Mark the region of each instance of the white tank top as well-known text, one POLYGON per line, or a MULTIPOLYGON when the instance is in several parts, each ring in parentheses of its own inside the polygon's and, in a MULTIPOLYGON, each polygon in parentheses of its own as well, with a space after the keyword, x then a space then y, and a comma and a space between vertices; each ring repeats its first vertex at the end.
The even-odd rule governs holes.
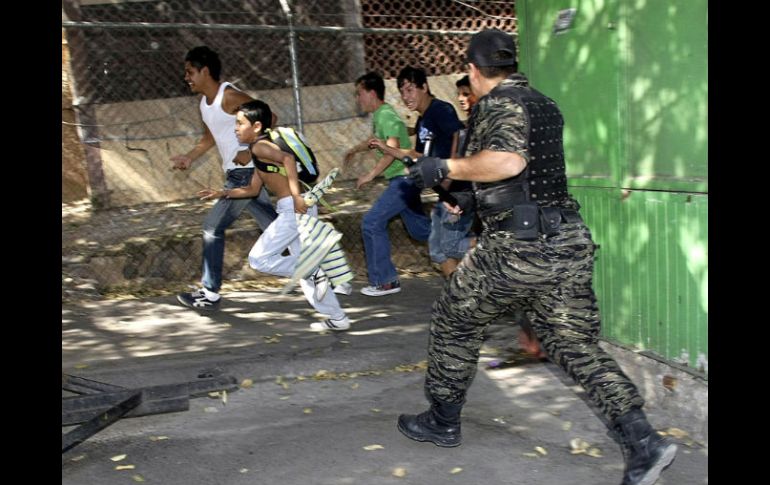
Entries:
POLYGON ((219 89, 215 98, 211 104, 207 104, 206 96, 202 96, 200 103, 200 109, 203 120, 212 134, 221 157, 222 161, 222 167, 225 173, 229 170, 236 168, 244 168, 255 167, 251 159, 248 164, 244 166, 236 164, 233 161, 239 151, 248 150, 248 144, 241 145, 238 140, 235 133, 235 124, 236 116, 226 112, 221 108, 225 90, 229 85, 236 89, 230 82, 224 82, 220 84, 219 89))

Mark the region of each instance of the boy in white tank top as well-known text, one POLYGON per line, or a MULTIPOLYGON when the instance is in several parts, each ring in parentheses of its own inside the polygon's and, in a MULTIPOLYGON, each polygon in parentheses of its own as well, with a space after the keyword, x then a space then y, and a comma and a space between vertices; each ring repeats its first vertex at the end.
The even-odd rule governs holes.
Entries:
MULTIPOLYGON (((174 169, 187 170, 195 160, 216 145, 222 160, 222 167, 226 177, 224 188, 231 189, 249 185, 254 169, 247 147, 239 143, 234 131, 237 107, 253 99, 229 83, 220 81, 221 63, 217 54, 204 45, 190 49, 185 58, 185 79, 193 93, 201 94, 200 109, 204 127, 203 135, 195 146, 185 154, 172 157, 174 169)), ((190 293, 183 293, 176 296, 179 302, 190 308, 205 310, 218 308, 221 300, 219 292, 221 288, 226 230, 246 208, 264 232, 277 215, 264 188, 257 197, 242 199, 219 199, 211 209, 203 223, 203 269, 200 289, 190 293)))

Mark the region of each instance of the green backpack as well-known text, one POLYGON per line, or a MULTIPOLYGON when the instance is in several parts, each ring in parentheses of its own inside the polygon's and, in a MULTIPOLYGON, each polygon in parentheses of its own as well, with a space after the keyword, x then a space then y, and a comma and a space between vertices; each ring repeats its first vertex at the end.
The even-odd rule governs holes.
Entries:
POLYGON ((311 184, 315 183, 319 176, 318 164, 313 152, 309 147, 304 137, 301 133, 290 127, 277 127, 275 128, 266 130, 272 142, 274 143, 283 151, 294 155, 296 161, 298 176, 299 180, 307 184, 311 184))

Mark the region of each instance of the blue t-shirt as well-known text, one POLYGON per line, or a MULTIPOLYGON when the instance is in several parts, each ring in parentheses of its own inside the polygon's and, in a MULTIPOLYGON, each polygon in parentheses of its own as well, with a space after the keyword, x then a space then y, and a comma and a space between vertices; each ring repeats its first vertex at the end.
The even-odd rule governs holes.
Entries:
MULTIPOLYGON (((440 158, 449 158, 451 153, 453 134, 464 128, 456 113, 454 106, 447 102, 434 98, 424 113, 419 117, 415 126, 416 139, 415 150, 427 156, 436 156, 440 158), (431 153, 424 153, 425 142, 429 133, 433 133, 433 139, 430 149, 431 153)), ((470 190, 472 183, 461 181, 452 181, 449 190, 454 191, 470 190)))
POLYGON ((440 158, 449 158, 451 154, 452 140, 454 133, 464 127, 457 115, 454 107, 450 103, 434 98, 429 105, 425 112, 419 117, 415 126, 416 139, 415 150, 420 153, 427 156, 436 156, 440 158), (428 134, 433 134, 433 141, 431 147, 431 153, 424 153, 425 142, 428 134))

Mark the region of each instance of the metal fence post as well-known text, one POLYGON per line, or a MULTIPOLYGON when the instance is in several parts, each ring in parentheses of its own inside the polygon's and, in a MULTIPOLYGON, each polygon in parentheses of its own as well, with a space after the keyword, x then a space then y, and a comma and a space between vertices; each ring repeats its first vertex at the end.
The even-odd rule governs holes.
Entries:
POLYGON ((289 27, 289 48, 291 60, 292 82, 292 89, 294 98, 297 130, 303 132, 302 110, 298 68, 296 49, 296 34, 294 28, 292 13, 288 4, 288 0, 280 0, 281 7, 287 19, 287 23, 289 27))

